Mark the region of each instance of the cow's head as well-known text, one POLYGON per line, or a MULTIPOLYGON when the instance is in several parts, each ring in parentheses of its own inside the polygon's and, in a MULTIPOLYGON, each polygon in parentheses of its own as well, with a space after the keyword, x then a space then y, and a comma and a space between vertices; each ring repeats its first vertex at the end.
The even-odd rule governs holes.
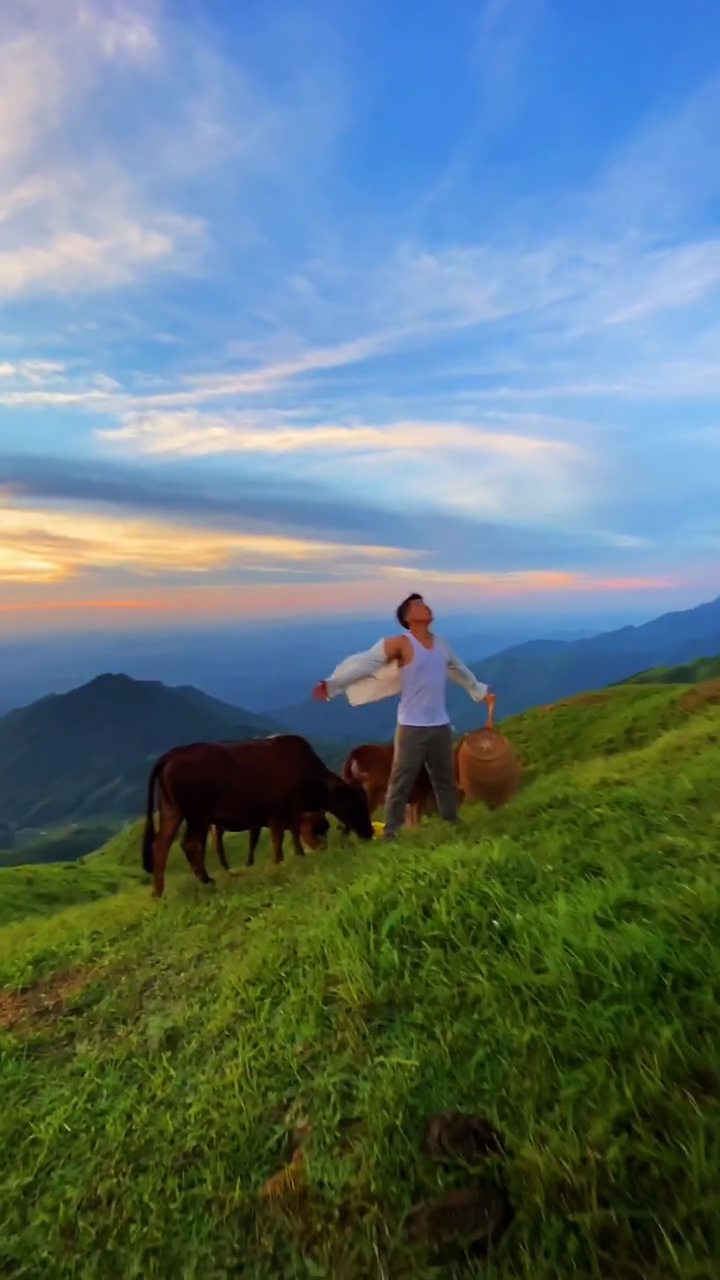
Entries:
POLYGON ((318 812, 304 814, 301 821, 300 834, 302 841, 313 851, 326 848, 330 825, 324 812, 319 810, 318 812))
POLYGON ((367 797, 362 787, 355 783, 347 782, 333 773, 328 780, 328 788, 329 798, 327 808, 343 826, 346 833, 353 832, 363 839, 369 840, 373 839, 374 833, 371 820, 367 797))
POLYGON ((353 759, 350 765, 350 781, 363 789, 367 798, 371 815, 378 807, 384 803, 387 786, 387 778, 382 773, 378 776, 371 771, 366 771, 361 768, 357 761, 353 759))

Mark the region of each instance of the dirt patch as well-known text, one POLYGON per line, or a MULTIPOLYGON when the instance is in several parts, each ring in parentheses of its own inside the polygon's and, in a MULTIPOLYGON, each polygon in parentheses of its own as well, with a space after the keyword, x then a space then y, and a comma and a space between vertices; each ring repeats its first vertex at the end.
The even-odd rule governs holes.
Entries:
POLYGON ((58 974, 48 981, 13 991, 5 989, 0 991, 0 1028, 11 1029, 21 1023, 25 1023, 43 1018, 60 1016, 64 1012, 67 1002, 85 988, 91 976, 91 970, 80 968, 75 970, 58 974))
POLYGON ((680 696, 677 705, 681 710, 693 711, 704 705, 720 703, 720 678, 716 678, 698 683, 680 696))

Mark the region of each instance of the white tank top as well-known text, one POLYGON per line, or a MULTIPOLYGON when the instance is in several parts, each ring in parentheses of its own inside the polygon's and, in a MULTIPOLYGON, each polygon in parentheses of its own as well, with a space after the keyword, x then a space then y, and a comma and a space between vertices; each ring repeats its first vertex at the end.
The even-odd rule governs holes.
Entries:
POLYGON ((447 659, 444 647, 434 638, 432 649, 427 649, 408 632, 408 637, 413 649, 413 659, 411 663, 400 668, 401 696, 398 711, 398 724, 405 726, 430 727, 450 724, 446 704, 447 659))

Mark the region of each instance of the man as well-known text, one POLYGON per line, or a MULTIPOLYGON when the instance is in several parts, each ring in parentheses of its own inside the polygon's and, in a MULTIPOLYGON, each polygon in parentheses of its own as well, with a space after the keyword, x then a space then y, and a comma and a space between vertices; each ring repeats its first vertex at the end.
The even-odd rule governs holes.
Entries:
POLYGON ((447 643, 430 631, 434 615, 420 594, 413 593, 400 604, 395 614, 405 633, 380 640, 367 652, 355 655, 340 663, 331 676, 317 684, 311 693, 315 699, 324 701, 344 692, 352 706, 400 693, 393 763, 385 804, 384 839, 392 840, 403 824, 406 806, 412 785, 421 767, 427 766, 441 818, 452 823, 457 822, 457 811, 452 734, 446 703, 447 678, 464 687, 474 701, 494 702, 494 696, 454 654, 447 643))

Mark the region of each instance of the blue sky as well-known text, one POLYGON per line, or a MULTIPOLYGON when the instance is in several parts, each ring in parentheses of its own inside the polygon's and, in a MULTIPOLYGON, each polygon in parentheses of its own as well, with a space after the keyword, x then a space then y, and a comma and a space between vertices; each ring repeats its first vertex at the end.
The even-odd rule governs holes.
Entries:
POLYGON ((91 619, 253 615, 374 610, 419 587, 448 609, 603 607, 630 598, 650 614, 720 593, 720 10, 715 2, 518 0, 332 4, 59 0, 51 6, 10 0, 0 15, 0 630, 42 629, 62 617, 79 627, 91 619))

